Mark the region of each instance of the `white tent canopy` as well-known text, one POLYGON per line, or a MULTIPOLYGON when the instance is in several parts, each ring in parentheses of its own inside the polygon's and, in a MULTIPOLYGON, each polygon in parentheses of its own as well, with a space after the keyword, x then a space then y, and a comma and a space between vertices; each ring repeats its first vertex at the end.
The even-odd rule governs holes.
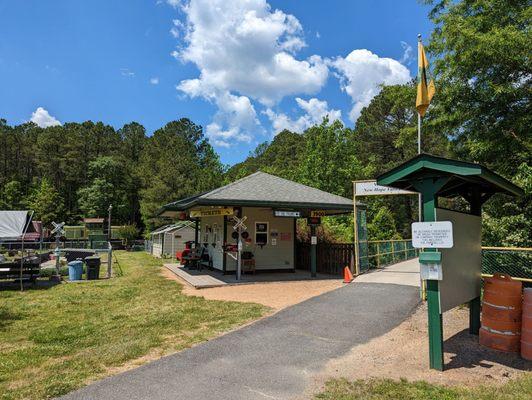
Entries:
POLYGON ((27 227, 28 221, 28 211, 0 211, 0 239, 19 239, 25 232, 27 227))

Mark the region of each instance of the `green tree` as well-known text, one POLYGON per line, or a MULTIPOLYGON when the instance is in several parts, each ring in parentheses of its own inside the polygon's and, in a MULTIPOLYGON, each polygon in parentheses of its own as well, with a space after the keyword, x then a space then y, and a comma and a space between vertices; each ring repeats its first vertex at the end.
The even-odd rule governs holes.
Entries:
POLYGON ((108 206, 113 205, 113 213, 115 220, 123 222, 129 214, 126 189, 127 185, 124 164, 112 157, 108 156, 102 156, 89 163, 89 167, 88 176, 90 180, 89 186, 82 188, 78 190, 79 203, 79 207, 85 217, 102 217, 107 215, 108 206))
POLYGON ((24 192, 22 184, 18 181, 14 180, 9 182, 5 184, 1 193, 0 194, 0 209, 7 210, 19 210, 24 208, 24 192))
POLYGON ((47 178, 43 178, 34 187, 28 201, 28 207, 35 212, 33 219, 42 221, 44 226, 50 226, 52 221, 61 222, 59 221, 63 216, 64 209, 63 206, 63 200, 58 191, 47 178))
POLYGON ((301 161, 299 172, 299 181, 310 186, 332 193, 348 197, 352 196, 352 183, 353 178, 361 168, 357 156, 354 140, 353 131, 337 120, 331 124, 325 118, 321 124, 311 127, 305 131, 306 144, 304 156, 301 161))
POLYGON ((143 222, 150 230, 154 223, 153 219, 158 209, 166 203, 219 186, 222 180, 222 166, 218 157, 203 134, 201 127, 186 119, 182 119, 168 123, 165 127, 158 130, 149 138, 140 158, 139 172, 142 184, 142 188, 140 192, 140 206, 143 222))
POLYGON ((384 207, 379 208, 376 214, 373 218, 371 223, 368 223, 368 240, 384 240, 399 239, 401 238, 397 231, 395 223, 395 219, 393 214, 387 207, 383 206, 384 207))
MULTIPOLYGON (((428 113, 436 112, 441 118, 440 131, 452 138, 453 150, 457 157, 482 163, 511 180, 526 187, 529 181, 532 149, 532 113, 530 101, 532 77, 532 36, 530 25, 532 18, 532 8, 527 0, 463 0, 459 1, 426 1, 434 6, 430 15, 437 26, 431 37, 428 48, 432 56, 437 87, 435 108, 428 113)), ((522 239, 530 237, 530 225, 526 223, 532 213, 530 196, 514 201, 497 194, 484 205, 485 235, 483 244, 496 245, 518 245, 531 242, 522 239)))
POLYGON ((235 165, 228 170, 225 176, 226 183, 228 183, 246 176, 260 170, 286 179, 297 180, 299 168, 305 150, 306 140, 306 136, 286 130, 282 130, 270 143, 266 142, 258 145, 256 149, 252 152, 244 162, 235 165))

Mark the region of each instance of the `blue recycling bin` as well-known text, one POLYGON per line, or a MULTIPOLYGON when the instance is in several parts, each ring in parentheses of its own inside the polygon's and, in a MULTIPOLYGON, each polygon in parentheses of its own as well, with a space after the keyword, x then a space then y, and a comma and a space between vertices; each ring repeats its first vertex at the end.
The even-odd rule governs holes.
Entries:
POLYGON ((72 261, 68 263, 69 280, 71 281, 82 280, 83 266, 83 262, 81 261, 75 260, 77 261, 72 261))

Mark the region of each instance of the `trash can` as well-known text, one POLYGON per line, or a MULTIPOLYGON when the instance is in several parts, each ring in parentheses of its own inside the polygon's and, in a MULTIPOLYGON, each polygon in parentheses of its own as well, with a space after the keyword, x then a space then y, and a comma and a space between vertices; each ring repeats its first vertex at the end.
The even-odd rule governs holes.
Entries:
POLYGON ((85 262, 87 269, 87 279, 90 280, 95 280, 99 278, 99 274, 100 270, 101 260, 99 256, 90 256, 85 258, 85 262))
POLYGON ((83 262, 79 260, 75 260, 77 261, 72 261, 68 263, 69 280, 72 281, 82 280, 83 266, 83 262))

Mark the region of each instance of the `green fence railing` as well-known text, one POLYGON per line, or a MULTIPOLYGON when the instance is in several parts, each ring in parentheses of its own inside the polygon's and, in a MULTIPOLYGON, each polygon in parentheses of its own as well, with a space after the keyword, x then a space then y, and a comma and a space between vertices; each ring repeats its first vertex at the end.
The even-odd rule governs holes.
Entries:
POLYGON ((527 282, 532 282, 532 248, 498 247, 482 247, 482 276, 487 277, 491 276, 495 273, 503 273, 511 276, 515 279, 527 282))
POLYGON ((361 263, 367 260, 370 268, 380 268, 392 264, 414 258, 418 256, 418 250, 412 247, 411 239, 404 239, 400 240, 388 240, 368 241, 367 244, 368 251, 367 252, 367 256, 361 255, 361 263))

